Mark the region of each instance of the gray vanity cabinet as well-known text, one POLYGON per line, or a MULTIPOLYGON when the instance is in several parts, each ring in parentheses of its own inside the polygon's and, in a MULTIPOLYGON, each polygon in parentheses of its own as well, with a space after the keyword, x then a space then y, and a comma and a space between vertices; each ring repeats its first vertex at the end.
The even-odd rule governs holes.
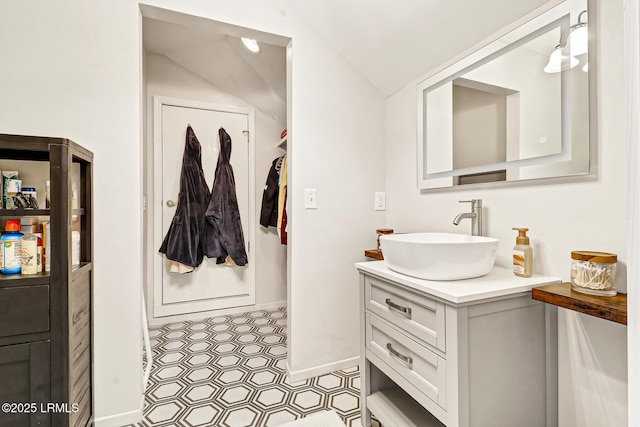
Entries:
POLYGON ((508 270, 496 269, 483 278, 446 282, 432 282, 401 275, 390 270, 381 262, 358 263, 361 301, 361 389, 363 426, 371 426, 371 412, 386 427, 398 426, 499 427, 535 427, 556 425, 555 402, 556 396, 555 359, 547 349, 555 348, 555 332, 548 333, 547 326, 553 324, 552 312, 546 313, 545 305, 531 299, 530 288, 545 283, 555 283, 557 279, 539 276, 528 279, 517 278, 508 270))

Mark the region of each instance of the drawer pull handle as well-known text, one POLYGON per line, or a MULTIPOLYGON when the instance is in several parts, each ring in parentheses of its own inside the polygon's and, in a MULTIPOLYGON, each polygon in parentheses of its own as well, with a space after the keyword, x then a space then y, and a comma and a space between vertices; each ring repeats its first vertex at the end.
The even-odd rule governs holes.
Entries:
POLYGON ((410 316, 412 311, 410 307, 407 307, 401 306, 393 302, 392 302, 390 298, 386 298, 385 303, 389 306, 410 316))
POLYGON ((403 355, 393 348, 391 343, 386 343, 386 347, 389 351, 389 352, 409 365, 412 365, 413 362, 412 357, 403 355))

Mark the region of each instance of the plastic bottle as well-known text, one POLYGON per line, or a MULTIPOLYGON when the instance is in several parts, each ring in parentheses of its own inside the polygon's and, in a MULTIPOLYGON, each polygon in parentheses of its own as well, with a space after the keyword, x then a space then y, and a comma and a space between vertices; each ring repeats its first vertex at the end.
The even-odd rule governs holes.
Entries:
POLYGON ((37 243, 38 237, 33 234, 24 234, 22 238, 22 265, 21 274, 25 275, 34 274, 38 273, 38 250, 37 243))
POLYGON ((519 234, 516 240, 516 244, 513 249, 513 270, 515 275, 522 277, 532 277, 533 255, 533 251, 530 245, 529 237, 526 234, 529 228, 513 228, 513 230, 518 230, 519 234))
POLYGON ((43 270, 44 264, 43 265, 44 259, 44 254, 42 242, 42 237, 40 232, 39 234, 37 234, 37 270, 39 273, 44 271, 43 270))
POLYGON ((15 220, 11 219, 6 221, 5 232, 0 238, 0 243, 2 246, 0 252, 0 269, 2 274, 17 274, 21 273, 22 259, 22 238, 23 234, 20 231, 21 227, 20 220, 15 220))

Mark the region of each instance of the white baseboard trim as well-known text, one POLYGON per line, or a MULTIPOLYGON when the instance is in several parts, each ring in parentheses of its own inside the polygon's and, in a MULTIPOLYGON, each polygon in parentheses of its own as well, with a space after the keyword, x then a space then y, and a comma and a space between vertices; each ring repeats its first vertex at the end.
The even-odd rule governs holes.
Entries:
POLYGON ((171 323, 186 321, 195 321, 202 320, 207 318, 253 311, 270 310, 288 306, 286 301, 271 302, 273 303, 248 305, 216 310, 206 311, 187 314, 150 318, 148 322, 150 327, 163 325, 171 323))
POLYGON ((94 427, 120 427, 141 422, 142 421, 144 404, 144 395, 143 397, 140 409, 128 412, 94 419, 94 427))
POLYGON ((311 368, 295 371, 291 370, 288 359, 286 365, 286 372, 290 382, 293 383, 306 380, 311 378, 328 374, 337 371, 359 365, 360 357, 354 357, 352 358, 344 359, 339 361, 311 368))

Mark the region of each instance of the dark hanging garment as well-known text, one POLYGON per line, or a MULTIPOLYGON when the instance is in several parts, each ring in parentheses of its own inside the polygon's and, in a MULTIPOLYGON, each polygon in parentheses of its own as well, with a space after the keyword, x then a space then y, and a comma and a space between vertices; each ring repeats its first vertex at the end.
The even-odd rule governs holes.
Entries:
POLYGON ((270 226, 277 227, 278 213, 279 177, 279 172, 283 157, 279 157, 274 160, 268 174, 263 193, 262 203, 260 217, 260 224, 264 227, 268 227, 270 226))
MULTIPOLYGON (((287 243, 287 228, 288 220, 286 208, 283 211, 282 216, 280 240, 281 238, 281 244, 286 245, 287 243)), ((284 201, 286 207, 287 196, 287 192, 288 188, 287 186, 284 190, 284 201)))
POLYGON ((204 254, 212 251, 211 246, 216 244, 214 230, 205 220, 204 214, 210 198, 210 192, 202 169, 201 154, 201 146, 192 128, 188 125, 180 178, 180 189, 175 213, 168 231, 158 252, 165 254, 167 259, 195 268, 201 264, 204 254))
POLYGON ((224 263, 228 254, 237 266, 245 266, 248 261, 244 241, 240 215, 237 200, 233 170, 230 161, 232 145, 231 138, 224 129, 220 127, 219 132, 220 148, 211 196, 205 215, 206 219, 213 227, 216 239, 221 245, 213 252, 207 253, 207 256, 216 257, 218 264, 224 263))

